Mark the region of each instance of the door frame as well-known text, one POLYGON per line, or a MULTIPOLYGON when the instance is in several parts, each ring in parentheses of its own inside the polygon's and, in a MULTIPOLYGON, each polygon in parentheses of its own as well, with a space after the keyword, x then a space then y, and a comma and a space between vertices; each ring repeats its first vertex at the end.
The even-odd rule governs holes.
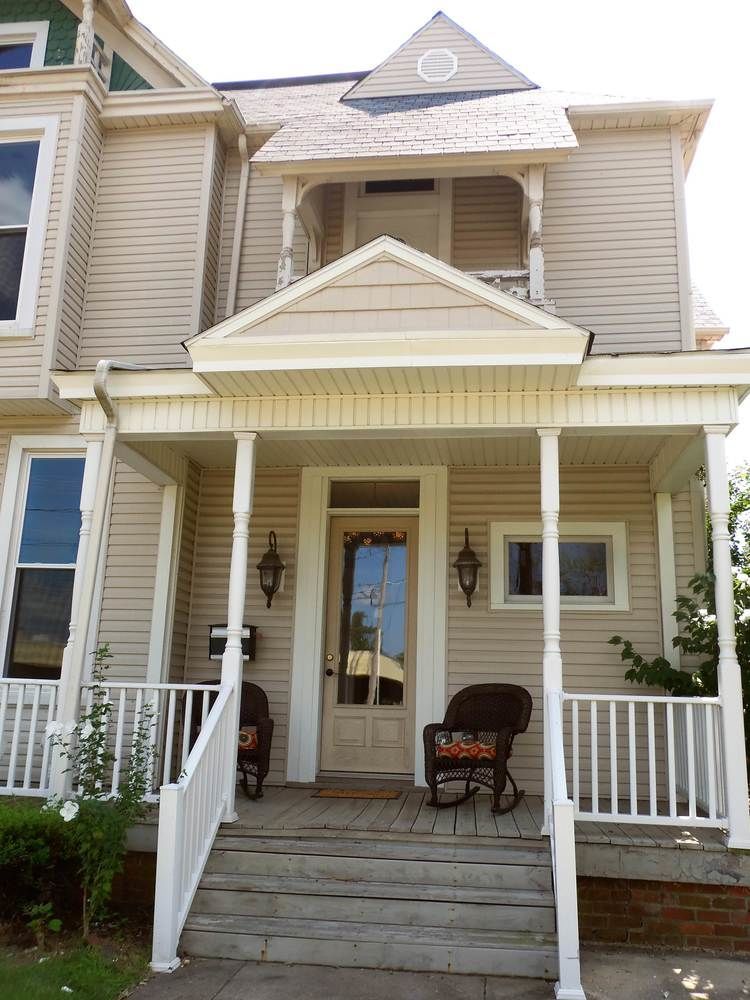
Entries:
POLYGON ((417 561, 417 604, 414 713, 414 779, 416 785, 424 785, 424 754, 422 740, 418 737, 426 724, 443 718, 446 704, 447 678, 447 657, 446 642, 448 567, 448 475, 446 466, 406 466, 398 467, 306 467, 302 469, 297 550, 297 568, 291 672, 287 773, 287 782, 315 782, 319 770, 322 705, 322 683, 328 567, 329 484, 331 480, 416 479, 420 482, 419 523, 419 541, 417 561))

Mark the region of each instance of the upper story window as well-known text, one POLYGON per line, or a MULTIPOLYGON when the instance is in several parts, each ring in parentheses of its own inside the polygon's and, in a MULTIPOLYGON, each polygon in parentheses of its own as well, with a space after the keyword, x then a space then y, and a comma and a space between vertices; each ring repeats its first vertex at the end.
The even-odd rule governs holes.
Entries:
POLYGON ((23 498, 17 509, 16 541, 9 582, 12 587, 12 599, 6 650, 6 676, 53 679, 58 677, 68 636, 74 575, 80 528, 80 498, 84 465, 83 456, 26 455, 26 475, 22 479, 23 498))
POLYGON ((23 118, 0 119, 0 335, 29 335, 33 334, 57 135, 57 117, 23 118))
POLYGON ((431 192, 435 191, 435 180, 431 178, 417 178, 413 179, 373 180, 364 182, 364 194, 387 194, 400 193, 431 192))
POLYGON ((43 67, 44 63, 47 43, 48 21, 31 22, 0 23, 0 70, 12 70, 43 67))

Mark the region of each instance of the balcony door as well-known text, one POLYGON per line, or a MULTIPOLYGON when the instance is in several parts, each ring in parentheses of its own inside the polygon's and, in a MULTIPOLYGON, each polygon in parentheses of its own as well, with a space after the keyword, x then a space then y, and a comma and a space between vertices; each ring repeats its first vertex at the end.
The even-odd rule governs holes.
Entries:
POLYGON ((326 638, 324 650, 323 702, 321 771, 370 774, 409 774, 413 770, 416 589, 418 517, 417 516, 332 517, 330 533, 326 638))

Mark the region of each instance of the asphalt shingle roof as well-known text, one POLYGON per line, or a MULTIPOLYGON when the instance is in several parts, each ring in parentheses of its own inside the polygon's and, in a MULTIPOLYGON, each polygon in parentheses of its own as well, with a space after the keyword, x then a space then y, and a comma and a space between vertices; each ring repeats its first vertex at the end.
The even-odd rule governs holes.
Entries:
POLYGON ((693 284, 692 289, 693 315, 695 330, 706 329, 727 329, 727 325, 722 320, 713 309, 705 296, 697 286, 693 284))

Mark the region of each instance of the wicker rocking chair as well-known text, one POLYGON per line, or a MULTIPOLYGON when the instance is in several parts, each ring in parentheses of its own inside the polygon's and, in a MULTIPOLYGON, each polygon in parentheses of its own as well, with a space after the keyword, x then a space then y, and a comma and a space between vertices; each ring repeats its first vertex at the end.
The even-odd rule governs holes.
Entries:
MULTIPOLYGON (((241 773, 243 790, 249 799, 260 799, 263 795, 262 784, 269 771, 271 745, 274 726, 274 720, 269 717, 268 699, 262 688, 252 682, 243 682, 241 688, 239 729, 246 727, 256 727, 255 746, 245 749, 238 745, 237 762, 237 770, 241 773), (255 777, 255 792, 251 793, 248 784, 248 776, 255 777)), ((200 732, 202 710, 201 699, 195 698, 192 705, 190 729, 190 746, 192 747, 200 732)), ((217 692, 211 692, 208 705, 212 706, 217 696, 217 692)), ((215 681, 206 681, 205 684, 215 684, 215 681)))
POLYGON ((468 685, 451 699, 443 722, 430 724, 424 728, 424 740, 426 781, 431 791, 430 805, 439 808, 459 805, 478 792, 480 784, 492 790, 492 813, 506 814, 516 807, 525 793, 519 790, 508 769, 508 760, 511 756, 514 737, 527 729, 533 704, 530 693, 520 686, 507 684, 468 685), (457 797, 440 803, 438 796, 438 786, 453 781, 465 781, 465 791, 457 797), (510 805, 500 808, 500 798, 508 782, 512 785, 513 797, 510 805))

